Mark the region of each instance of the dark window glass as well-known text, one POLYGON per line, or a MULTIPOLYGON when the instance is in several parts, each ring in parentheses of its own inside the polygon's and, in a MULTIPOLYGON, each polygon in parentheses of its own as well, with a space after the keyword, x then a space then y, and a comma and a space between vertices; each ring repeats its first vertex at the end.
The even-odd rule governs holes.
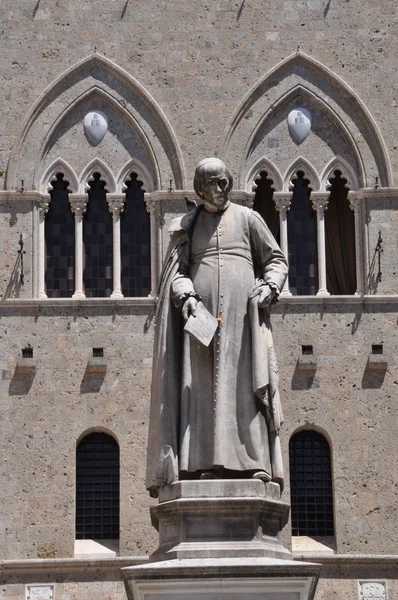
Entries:
POLYGON ((132 173, 130 178, 126 183, 126 200, 123 213, 121 217, 121 243, 122 265, 122 289, 124 297, 133 297, 148 296, 150 289, 150 219, 144 201, 144 193, 141 188, 142 182, 138 181, 136 173, 132 173))
POLYGON ((119 448, 117 443, 112 437, 102 433, 92 433, 82 439, 77 448, 76 459, 76 539, 119 539, 119 448))
POLYGON ((319 433, 312 431, 302 431, 291 437, 289 448, 290 479, 291 491, 291 504, 292 536, 334 536, 332 479, 330 449, 327 440, 319 433))
POLYGON ((318 272, 316 212, 312 208, 312 204, 310 200, 310 190, 302 172, 297 172, 298 176, 294 183, 293 195, 290 209, 288 215, 289 272, 289 285, 292 295, 315 295, 318 288, 318 272))
POLYGON ((45 280, 46 284, 46 293, 49 298, 62 297, 71 297, 74 292, 74 218, 70 208, 68 193, 68 182, 64 180, 64 175, 59 172, 51 183, 52 189, 50 193, 51 201, 48 212, 45 218, 46 266, 45 280))
POLYGON ((112 218, 106 200, 106 192, 105 188, 106 184, 101 178, 100 173, 94 173, 88 194, 88 202, 86 212, 84 216, 83 233, 85 256, 84 281, 85 293, 87 297, 109 297, 112 292, 112 218))
POLYGON ((351 295, 355 293, 356 289, 355 233, 354 214, 349 205, 347 182, 342 176, 341 172, 336 170, 330 181, 331 185, 328 208, 325 215, 326 255, 327 288, 330 293, 336 295, 351 295))
POLYGON ((273 181, 268 178, 267 172, 262 171, 259 178, 255 182, 257 186, 255 193, 255 197, 253 206, 253 210, 257 211, 262 217, 273 235, 279 244, 279 216, 276 210, 274 201, 273 200, 273 181))

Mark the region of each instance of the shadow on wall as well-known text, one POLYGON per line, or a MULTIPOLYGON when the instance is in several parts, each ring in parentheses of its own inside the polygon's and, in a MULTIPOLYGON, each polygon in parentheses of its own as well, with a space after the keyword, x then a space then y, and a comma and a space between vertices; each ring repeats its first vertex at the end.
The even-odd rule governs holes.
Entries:
POLYGON ((35 372, 34 370, 24 373, 20 373, 16 367, 11 380, 9 387, 9 395, 15 395, 20 396, 27 395, 31 388, 35 376, 35 372))
POLYGON ((362 379, 362 389, 379 389, 382 387, 386 374, 387 368, 380 370, 374 371, 376 370, 371 369, 367 366, 364 372, 362 379))
POLYGON ((21 266, 21 257, 22 256, 18 255, 12 270, 10 278, 3 296, 0 301, 4 301, 10 298, 18 298, 20 294, 21 286, 21 276, 20 272, 21 266))
POLYGON ((292 378, 291 385, 291 390, 305 390, 314 389, 320 387, 319 379, 315 377, 316 373, 316 368, 317 367, 303 370, 299 358, 296 363, 295 370, 292 378))
POLYGON ((106 372, 94 372, 90 369, 90 365, 87 365, 81 384, 80 389, 80 393, 98 393, 101 388, 105 378, 106 372))

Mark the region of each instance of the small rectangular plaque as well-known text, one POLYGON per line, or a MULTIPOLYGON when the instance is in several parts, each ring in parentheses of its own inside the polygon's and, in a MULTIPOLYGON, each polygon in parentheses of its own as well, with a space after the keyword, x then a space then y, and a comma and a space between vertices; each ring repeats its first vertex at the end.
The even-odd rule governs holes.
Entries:
POLYGON ((27 585, 26 588, 26 600, 54 600, 54 585, 27 585))
POLYGON ((213 338, 218 326, 218 321, 205 307, 202 302, 197 303, 196 316, 190 316, 187 321, 184 328, 195 340, 205 346, 209 346, 209 345, 213 338))

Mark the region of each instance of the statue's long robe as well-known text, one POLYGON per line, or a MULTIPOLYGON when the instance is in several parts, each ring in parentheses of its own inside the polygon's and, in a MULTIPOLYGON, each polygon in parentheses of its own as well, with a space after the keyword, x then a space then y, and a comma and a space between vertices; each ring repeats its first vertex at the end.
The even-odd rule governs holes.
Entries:
POLYGON ((148 453, 147 487, 163 486, 177 479, 180 472, 192 472, 221 467, 235 471, 265 471, 271 479, 283 484, 283 476, 278 434, 283 418, 279 400, 277 367, 267 311, 258 307, 256 298, 249 302, 249 294, 255 284, 257 275, 280 291, 287 275, 286 259, 260 216, 251 210, 231 203, 223 213, 210 213, 198 207, 183 218, 174 235, 161 279, 155 341, 148 453), (203 346, 182 331, 181 305, 190 291, 200 295, 206 308, 222 321, 209 348, 203 346))

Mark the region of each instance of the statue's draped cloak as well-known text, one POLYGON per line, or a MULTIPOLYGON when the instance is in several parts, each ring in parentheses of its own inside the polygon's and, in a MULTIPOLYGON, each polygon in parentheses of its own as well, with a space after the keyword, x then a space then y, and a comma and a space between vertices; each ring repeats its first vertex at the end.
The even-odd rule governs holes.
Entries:
POLYGON ((193 472, 220 467, 234 471, 265 471, 271 479, 283 485, 283 473, 279 439, 279 429, 283 420, 278 390, 278 373, 268 311, 257 307, 258 296, 249 301, 249 294, 256 282, 256 277, 280 291, 287 276, 286 259, 260 216, 254 211, 231 203, 223 213, 210 213, 200 207, 191 211, 176 223, 161 277, 156 318, 147 472, 147 488, 161 487, 178 479, 179 473, 193 472), (221 323, 210 346, 205 348, 184 332, 180 307, 189 292, 199 294, 207 308, 221 323))

